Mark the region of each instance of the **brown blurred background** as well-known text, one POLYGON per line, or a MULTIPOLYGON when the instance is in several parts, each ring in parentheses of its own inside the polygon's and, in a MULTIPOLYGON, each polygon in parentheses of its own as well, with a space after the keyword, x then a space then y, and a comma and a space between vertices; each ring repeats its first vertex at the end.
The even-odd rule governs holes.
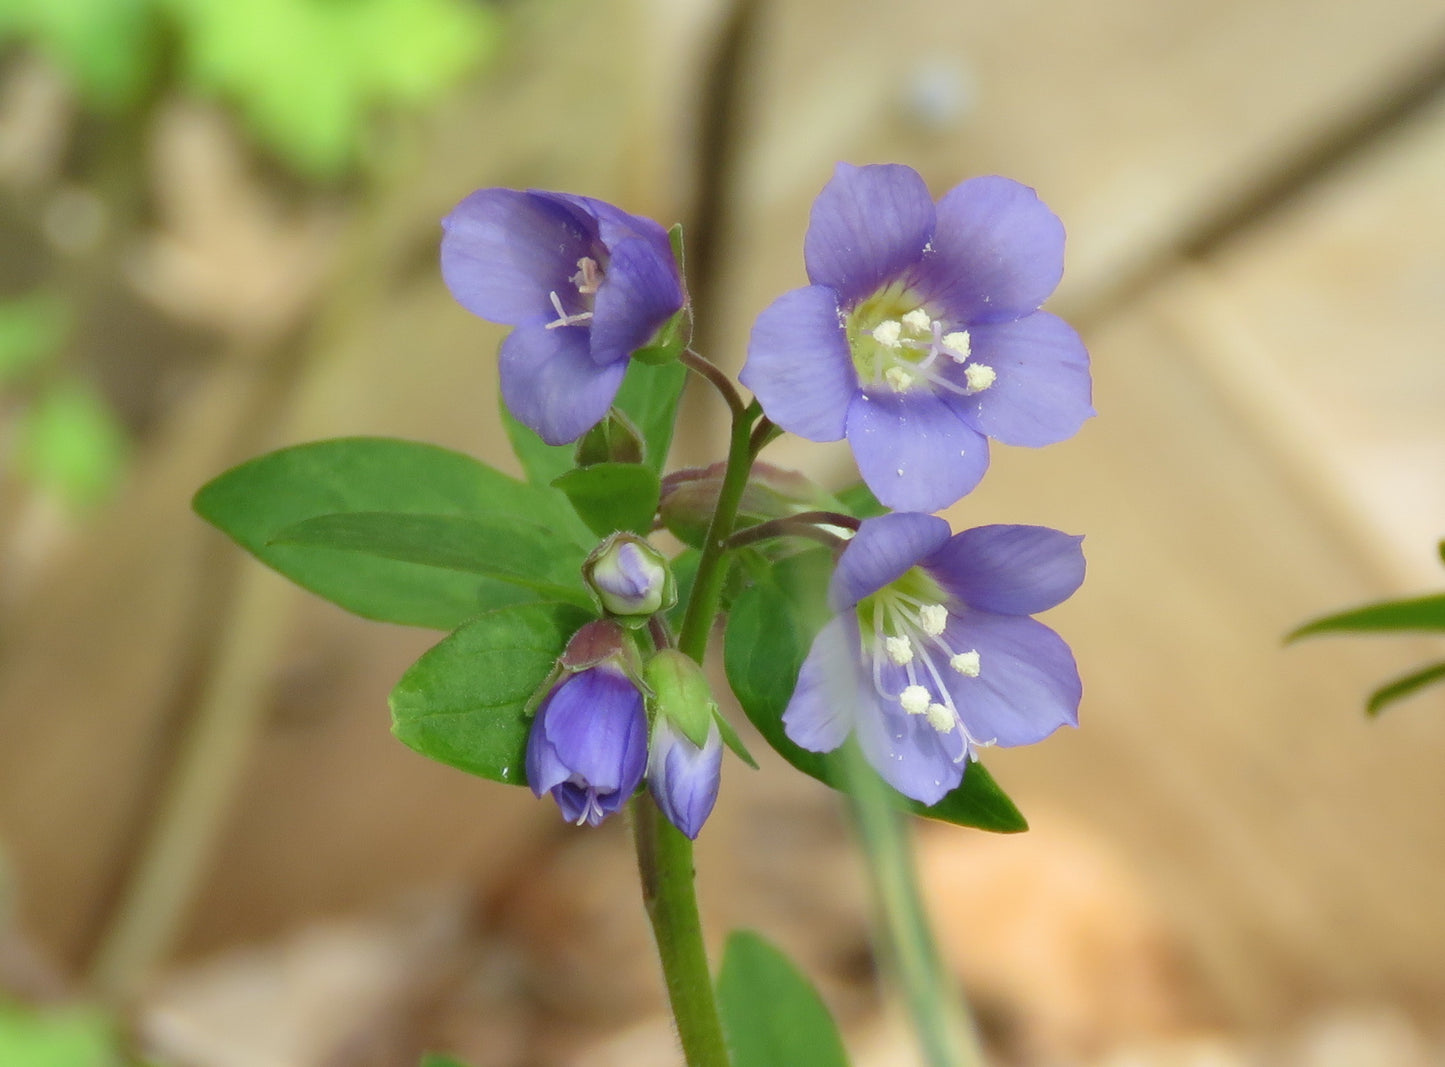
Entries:
MULTIPOLYGON (((997 448, 991 475, 948 516, 956 523, 1039 522, 1086 534, 1090 579, 1050 620, 1074 645, 1086 684, 1081 729, 988 761, 1035 827, 1022 838, 920 826, 920 867, 946 956, 966 985, 999 1064, 1399 1067, 1445 1063, 1445 691, 1428 692, 1370 722, 1360 708, 1370 688, 1442 651, 1439 641, 1334 639, 1284 649, 1281 636, 1304 619, 1350 603, 1439 589, 1445 511, 1445 8, 1429 0, 1270 0, 951 3, 946 0, 517 0, 513 3, 93 1, 73 25, 44 0, 0 0, 0 903, 0 988, 27 1005, 105 997, 159 1062, 202 1067, 411 1065, 422 1048, 450 1048, 477 1067, 676 1063, 623 825, 578 833, 529 795, 427 763, 387 735, 386 692, 436 634, 365 623, 286 586, 189 513, 190 493, 221 469, 270 447, 345 433, 425 437, 512 469, 495 414, 495 329, 454 306, 436 270, 437 219, 473 187, 538 186, 592 194, 687 229, 701 350, 736 372, 752 319, 778 292, 801 283, 806 210, 837 160, 909 162, 940 192, 973 173, 1003 173, 1035 186, 1069 228, 1067 276, 1051 307, 1081 327, 1093 355, 1098 416, 1072 441, 1041 452, 997 448)), ((757 774, 732 763, 698 858, 709 931, 751 925, 789 950, 819 981, 861 1066, 917 1062, 899 1015, 875 987, 865 885, 835 798, 771 760, 757 774)), ((723 415, 712 396, 692 395, 676 463, 720 457, 723 415)), ((839 486, 852 478, 846 452, 786 441, 770 456, 839 486)))

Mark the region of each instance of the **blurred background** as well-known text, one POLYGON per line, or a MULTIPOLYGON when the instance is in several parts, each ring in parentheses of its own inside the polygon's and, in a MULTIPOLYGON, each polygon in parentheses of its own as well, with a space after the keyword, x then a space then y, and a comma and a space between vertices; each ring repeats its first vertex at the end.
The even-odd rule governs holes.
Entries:
MULTIPOLYGON (((425 761, 389 738, 386 693, 437 634, 365 623, 285 585, 189 513, 190 494, 221 469, 272 447, 343 433, 425 437, 514 470, 496 419, 495 329, 454 306, 437 272, 438 219, 473 187, 537 186, 590 194, 686 228, 700 350, 736 372, 752 319, 780 291, 804 283, 801 248, 809 204, 838 161, 911 163, 939 194, 971 174, 1004 173, 1036 187, 1069 228, 1067 276, 1050 307, 1078 325, 1092 349, 1099 415, 1073 441, 1039 452, 998 448, 986 483, 948 514, 955 526, 1032 521, 1087 535, 1089 582, 1048 620, 1074 644, 1086 685, 1081 729, 987 761, 1035 827, 1018 838, 920 824, 919 868, 943 944, 1000 1065, 1423 1067, 1445 1063, 1445 698, 1437 688, 1369 722, 1360 708, 1370 688, 1440 652, 1440 641, 1332 639, 1285 649, 1281 637, 1304 619, 1356 602, 1439 590, 1445 508, 1445 9, 1435 0, 1215 0, 1209 3, 893 0, 0 0, 0 1065, 100 1067, 123 1045, 185 1067, 391 1067, 446 1048, 478 1067, 663 1065, 677 1062, 623 824, 575 832, 546 803, 425 761)), ((865 881, 836 797, 771 760, 757 773, 730 762, 720 805, 697 851, 709 932, 748 925, 786 948, 819 982, 861 1067, 918 1062, 897 1009, 876 988, 865 881)), ((725 414, 708 394, 690 396, 675 464, 720 458, 725 414)), ((837 486, 854 479, 846 452, 782 442, 768 456, 837 486)))

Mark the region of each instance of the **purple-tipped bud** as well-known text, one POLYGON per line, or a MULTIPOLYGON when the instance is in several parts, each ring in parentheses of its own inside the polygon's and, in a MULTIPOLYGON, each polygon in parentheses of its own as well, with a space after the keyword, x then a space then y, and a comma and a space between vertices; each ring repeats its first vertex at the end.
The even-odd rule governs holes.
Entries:
POLYGON ((563 676, 540 705, 527 742, 526 765, 528 784, 538 798, 549 791, 568 821, 596 826, 625 803, 640 784, 647 766, 647 722, 641 691, 620 667, 610 660, 563 676))
POLYGON ((722 753, 722 742, 717 725, 711 725, 704 746, 695 745, 666 715, 658 715, 653 728, 647 773, 649 788, 659 808, 670 822, 689 838, 695 839, 714 806, 719 788, 722 753))
POLYGON ((611 536, 594 551, 583 567, 583 575, 608 613, 621 616, 646 616, 671 607, 676 601, 676 590, 664 557, 641 537, 627 533, 619 533, 611 536))

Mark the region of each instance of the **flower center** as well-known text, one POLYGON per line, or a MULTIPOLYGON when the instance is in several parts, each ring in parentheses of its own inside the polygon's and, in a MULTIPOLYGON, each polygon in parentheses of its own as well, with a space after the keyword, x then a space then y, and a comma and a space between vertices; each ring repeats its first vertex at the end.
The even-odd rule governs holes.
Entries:
POLYGON ((865 661, 870 665, 874 689, 883 700, 897 704, 909 715, 921 715, 940 734, 956 737, 960 750, 954 762, 976 757, 976 750, 994 743, 974 738, 963 723, 946 679, 948 671, 961 678, 978 678, 983 670, 979 650, 954 648, 947 637, 948 621, 959 610, 930 576, 917 566, 891 584, 859 603, 857 611, 863 636, 865 661))
POLYGON ((943 320, 933 318, 919 297, 899 281, 875 292, 846 316, 845 329, 856 372, 864 386, 886 386, 899 394, 915 388, 928 388, 969 397, 990 387, 997 377, 993 368, 972 358, 971 339, 966 329, 946 330, 943 320))
POLYGON ((603 277, 599 264, 589 256, 577 260, 578 272, 568 278, 575 288, 578 297, 570 302, 583 308, 579 311, 569 312, 555 289, 549 293, 549 298, 558 318, 546 324, 547 329, 576 325, 589 321, 593 316, 592 307, 603 277))

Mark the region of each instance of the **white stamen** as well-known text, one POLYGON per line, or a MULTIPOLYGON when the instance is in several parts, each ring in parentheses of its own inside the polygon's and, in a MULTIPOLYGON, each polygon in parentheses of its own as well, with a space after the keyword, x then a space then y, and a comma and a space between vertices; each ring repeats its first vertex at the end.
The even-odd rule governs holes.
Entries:
POLYGON ((976 392, 985 390, 993 384, 998 376, 991 366, 978 363, 972 363, 965 367, 964 372, 966 380, 970 389, 976 392))
POLYGON ((901 366, 894 365, 888 368, 884 373, 885 382, 896 392, 905 392, 914 381, 914 375, 901 366))
POLYGON ((947 733, 953 729, 955 722, 955 715, 948 707, 938 703, 931 703, 926 710, 927 721, 938 733, 947 733))
POLYGON ((937 636, 943 633, 946 626, 948 615, 946 607, 941 604, 924 604, 919 607, 919 619, 924 632, 930 636, 937 636))
POLYGON ((890 636, 885 639, 885 648, 889 659, 896 665, 902 666, 911 662, 914 656, 913 647, 906 636, 890 636))
POLYGON ((923 333, 931 329, 932 321, 926 311, 921 308, 917 308, 902 316, 902 325, 914 332, 923 333))
POLYGON ((553 329, 572 325, 589 320, 593 317, 593 312, 583 312, 573 315, 567 315, 556 291, 550 291, 549 296, 551 304, 558 315, 558 319, 545 325, 545 329, 553 329))
POLYGON ((950 667, 959 674, 970 677, 978 677, 980 673, 980 655, 976 649, 971 651, 957 653, 950 658, 950 667))
POLYGON ((887 348, 893 349, 901 347, 901 324, 894 320, 885 320, 872 330, 872 337, 880 344, 887 348))
POLYGON ((904 710, 910 714, 914 715, 927 713, 932 702, 930 692, 920 685, 910 685, 903 690, 899 697, 899 701, 904 710))
POLYGON ((970 334, 966 331, 955 331, 944 335, 941 342, 942 346, 954 360, 957 363, 963 363, 971 352, 970 334))

